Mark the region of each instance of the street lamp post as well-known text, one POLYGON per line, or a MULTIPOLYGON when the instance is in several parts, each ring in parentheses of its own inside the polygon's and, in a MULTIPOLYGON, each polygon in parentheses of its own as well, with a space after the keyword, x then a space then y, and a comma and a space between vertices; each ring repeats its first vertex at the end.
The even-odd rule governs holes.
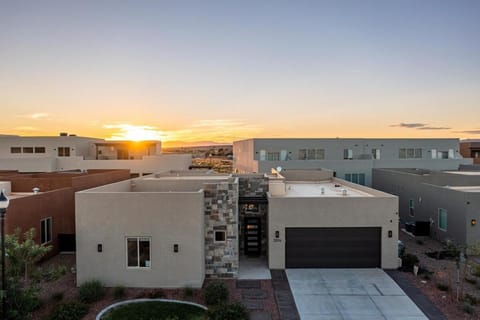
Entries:
POLYGON ((2 265, 1 269, 2 273, 2 289, 1 293, 2 305, 2 319, 6 320, 6 278, 5 273, 6 265, 5 261, 6 257, 5 252, 5 217, 7 209, 9 204, 9 200, 6 194, 5 190, 0 190, 0 208, 1 230, 1 251, 2 265))

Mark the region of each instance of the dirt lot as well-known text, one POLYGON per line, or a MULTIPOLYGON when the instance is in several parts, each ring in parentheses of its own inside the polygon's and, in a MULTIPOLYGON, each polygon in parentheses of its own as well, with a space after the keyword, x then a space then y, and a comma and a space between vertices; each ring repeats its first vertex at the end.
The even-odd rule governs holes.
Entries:
POLYGON ((400 231, 400 238, 404 243, 406 248, 406 252, 418 256, 420 267, 427 269, 433 273, 431 277, 422 275, 414 276, 412 272, 408 276, 415 285, 422 290, 439 309, 446 315, 448 319, 480 319, 480 306, 472 305, 473 309, 473 314, 466 313, 463 309, 465 302, 462 297, 457 302, 457 287, 461 293, 462 282, 463 282, 463 293, 471 295, 480 301, 480 292, 476 285, 463 280, 465 277, 472 280, 477 278, 471 274, 472 266, 476 264, 472 259, 467 259, 467 267, 465 270, 462 263, 460 266, 460 271, 466 270, 466 275, 458 277, 461 281, 457 286, 457 265, 455 261, 449 260, 439 260, 429 257, 424 253, 428 252, 441 250, 445 247, 439 242, 429 238, 414 238, 400 231), (448 286, 449 292, 439 290, 437 284, 448 286))

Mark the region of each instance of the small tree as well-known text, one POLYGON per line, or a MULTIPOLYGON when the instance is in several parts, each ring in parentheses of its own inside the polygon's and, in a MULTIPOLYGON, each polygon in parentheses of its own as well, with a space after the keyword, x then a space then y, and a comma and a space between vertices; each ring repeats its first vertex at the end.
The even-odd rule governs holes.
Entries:
POLYGON ((5 240, 5 246, 7 257, 7 266, 6 270, 7 278, 7 298, 8 310, 7 319, 27 319, 33 310, 40 306, 40 302, 38 298, 39 289, 36 281, 31 281, 28 276, 34 268, 36 263, 51 250, 51 246, 43 246, 36 244, 34 240, 35 231, 33 228, 26 232, 22 236, 18 228, 14 234, 6 235, 5 240))

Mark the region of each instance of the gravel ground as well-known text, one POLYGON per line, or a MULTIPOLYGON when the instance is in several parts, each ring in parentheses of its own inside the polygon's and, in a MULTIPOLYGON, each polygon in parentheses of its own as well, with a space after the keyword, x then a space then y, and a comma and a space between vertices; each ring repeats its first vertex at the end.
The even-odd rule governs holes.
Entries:
MULTIPOLYGON (((432 279, 427 279, 420 275, 416 277, 412 274, 407 274, 411 280, 449 319, 480 319, 480 306, 474 306, 475 311, 474 314, 467 314, 462 309, 464 302, 456 300, 456 290, 457 270, 455 261, 447 260, 439 260, 428 257, 425 252, 442 250, 443 246, 440 242, 429 238, 421 238, 417 237, 416 239, 403 232, 400 232, 400 240, 402 240, 406 248, 406 253, 414 254, 419 258, 420 266, 433 272, 432 279), (450 292, 440 291, 437 287, 437 283, 445 284, 450 287, 450 292), (422 243, 416 240, 421 239, 422 243)), ((463 290, 464 294, 469 294, 480 300, 480 293, 476 286, 464 281, 463 286, 463 290)), ((475 278, 471 273, 471 268, 467 266, 466 273, 467 278, 475 278)), ((475 264, 469 258, 468 264, 475 264)), ((460 279, 465 278, 461 275, 460 279)), ((459 269, 463 270, 463 266, 459 269)))
MULTIPOLYGON (((41 265, 42 268, 54 267, 63 265, 67 267, 67 273, 62 277, 55 281, 42 283, 40 297, 43 302, 43 307, 33 314, 33 320, 45 320, 52 311, 56 304, 74 300, 78 300, 78 290, 75 283, 75 274, 71 271, 75 264, 75 255, 66 255, 60 254, 48 260, 41 265), (58 292, 63 292, 63 299, 59 302, 53 300, 52 295, 58 292)), ((153 297, 189 301, 204 305, 204 298, 202 290, 195 289, 192 297, 184 297, 184 289, 155 289, 127 288, 123 300, 139 298, 149 298, 153 297)), ((264 302, 264 310, 270 313, 273 320, 278 320, 279 318, 277 306, 274 297, 272 284, 270 280, 261 280, 261 289, 268 293, 268 297, 264 302)), ((104 299, 90 305, 89 313, 82 319, 87 320, 94 320, 97 314, 106 307, 111 304, 118 301, 113 299, 113 288, 107 288, 104 299)), ((236 289, 236 280, 223 280, 229 289, 231 302, 241 300, 241 289, 236 289)))

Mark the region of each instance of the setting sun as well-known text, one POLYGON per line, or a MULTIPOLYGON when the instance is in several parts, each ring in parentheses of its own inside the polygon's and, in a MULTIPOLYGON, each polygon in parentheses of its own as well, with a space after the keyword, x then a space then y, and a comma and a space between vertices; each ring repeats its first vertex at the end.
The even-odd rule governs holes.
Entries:
POLYGON ((121 124, 117 125, 105 125, 104 127, 108 129, 117 129, 118 131, 112 133, 111 137, 107 140, 121 140, 136 141, 159 140, 164 140, 164 137, 161 132, 157 130, 153 127, 147 126, 139 126, 127 124, 121 124))

